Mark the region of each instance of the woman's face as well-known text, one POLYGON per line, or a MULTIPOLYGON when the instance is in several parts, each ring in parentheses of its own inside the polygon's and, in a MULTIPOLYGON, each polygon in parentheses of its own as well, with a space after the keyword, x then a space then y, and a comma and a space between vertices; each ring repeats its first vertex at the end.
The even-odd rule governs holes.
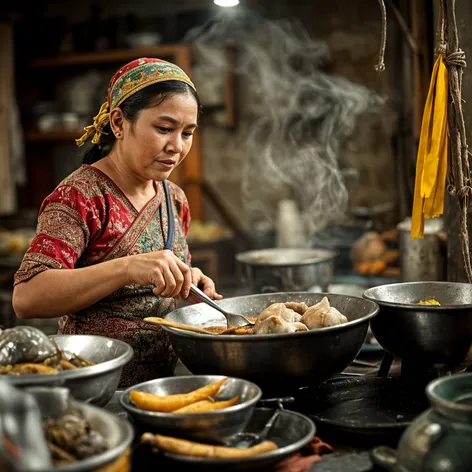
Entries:
POLYGON ((188 93, 178 93, 168 96, 160 105, 150 108, 142 109, 133 125, 124 118, 123 123, 123 139, 118 141, 120 152, 125 160, 130 172, 134 174, 137 179, 160 181, 167 179, 175 167, 180 164, 187 155, 191 147, 194 133, 197 127, 198 107, 195 97, 188 93))

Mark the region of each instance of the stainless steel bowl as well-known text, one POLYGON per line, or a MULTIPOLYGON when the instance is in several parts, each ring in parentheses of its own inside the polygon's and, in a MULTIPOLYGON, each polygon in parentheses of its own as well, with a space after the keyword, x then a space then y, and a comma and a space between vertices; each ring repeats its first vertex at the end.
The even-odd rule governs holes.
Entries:
MULTIPOLYGON (((343 371, 357 355, 361 348, 365 339, 370 320, 376 315, 378 308, 377 304, 359 297, 336 294, 326 294, 331 304, 347 317, 350 322, 341 325, 304 332, 284 334, 256 335, 212 335, 195 333, 166 326, 162 326, 168 333, 175 351, 185 366, 194 374, 216 374, 244 378, 258 384, 263 390, 265 396, 282 394, 294 388, 313 384, 327 379, 334 373, 343 371)), ((272 303, 292 301, 313 305, 321 300, 325 294, 319 294, 308 292, 265 294, 231 298, 217 302, 228 311, 254 317, 272 303)), ((176 322, 199 327, 226 326, 225 318, 217 311, 204 304, 195 304, 178 309, 168 314, 166 319, 176 322)))
POLYGON ((337 252, 321 249, 271 248, 244 252, 235 255, 240 266, 242 282, 254 293, 287 292, 305 291, 316 285, 320 287, 322 291, 327 291, 333 275, 334 262, 337 252))
MULTIPOLYGON (((220 459, 186 456, 167 453, 163 453, 165 457, 181 462, 189 466, 196 467, 200 470, 230 471, 241 470, 264 470, 295 454, 313 439, 316 429, 312 420, 306 416, 296 412, 287 410, 281 410, 280 414, 269 432, 267 439, 273 441, 278 445, 278 449, 251 457, 236 459, 220 459)), ((258 434, 263 428, 273 413, 273 409, 263 408, 256 408, 245 431, 258 434)))
MULTIPOLYGON (((20 455, 21 469, 30 470, 31 464, 35 464, 34 471, 39 472, 91 472, 112 464, 130 447, 134 437, 134 430, 128 421, 100 408, 77 401, 70 397, 70 393, 67 388, 47 387, 30 387, 15 391, 13 387, 9 393, 16 396, 16 401, 8 402, 0 407, 0 420, 3 413, 5 421, 10 415, 8 433, 14 434, 13 439, 18 446, 24 453, 26 457, 20 455), (47 418, 56 418, 65 414, 70 407, 80 410, 90 426, 104 437, 107 443, 107 450, 100 454, 66 465, 54 467, 46 466, 37 454, 41 454, 46 446, 45 439, 28 436, 28 431, 39 429, 39 434, 42 433, 41 421, 47 418), (32 412, 33 408, 38 412, 37 416, 32 412)), ((0 465, 4 466, 2 452, 0 447, 0 465)), ((10 456, 7 451, 7 470, 9 470, 10 456)), ((4 393, 8 391, 4 385, 4 393)))
POLYGON ((73 353, 96 363, 96 365, 77 369, 64 371, 49 375, 37 374, 18 376, 3 375, 1 379, 18 388, 36 386, 60 386, 68 388, 76 400, 93 404, 99 406, 104 406, 112 397, 118 386, 123 368, 131 359, 133 355, 133 348, 126 343, 115 339, 93 335, 53 335, 52 337, 60 349, 73 353))
POLYGON ((175 394, 186 393, 220 380, 224 376, 212 375, 187 376, 172 377, 157 379, 138 384, 125 390, 120 397, 120 403, 138 425, 148 431, 154 431, 185 438, 205 441, 220 442, 223 438, 244 430, 250 419, 254 409, 262 394, 261 389, 253 383, 239 378, 228 377, 216 399, 221 400, 227 400, 236 396, 240 397, 238 404, 221 410, 203 413, 191 414, 178 414, 146 411, 136 407, 130 402, 129 397, 131 390, 146 392, 161 396, 175 394))
POLYGON ((472 342, 472 288, 471 284, 448 282, 410 282, 406 283, 389 284, 371 288, 364 292, 364 298, 377 303, 380 307, 379 313, 371 322, 372 332, 382 347, 391 354, 402 359, 410 359, 420 363, 453 365, 463 361, 472 342), (419 300, 435 298, 442 306, 426 305, 418 305, 419 300))

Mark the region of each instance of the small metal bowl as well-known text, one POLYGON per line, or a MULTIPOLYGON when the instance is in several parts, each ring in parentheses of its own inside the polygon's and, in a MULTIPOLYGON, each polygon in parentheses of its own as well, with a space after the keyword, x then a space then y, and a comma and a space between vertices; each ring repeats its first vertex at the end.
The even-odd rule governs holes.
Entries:
POLYGON ((210 375, 192 375, 156 379, 135 385, 122 392, 120 399, 121 405, 130 415, 140 430, 160 433, 182 438, 220 443, 227 437, 244 430, 250 419, 254 409, 262 394, 261 389, 254 383, 236 377, 228 377, 219 393, 216 397, 217 401, 226 400, 239 395, 239 401, 236 405, 223 409, 204 413, 184 414, 145 411, 134 406, 129 399, 130 392, 134 390, 150 393, 161 396, 183 393, 187 393, 224 378, 224 376, 210 375))
POLYGON ((93 404, 100 407, 105 405, 112 397, 118 386, 123 368, 131 359, 133 355, 133 349, 129 344, 115 339, 94 335, 53 335, 52 337, 59 348, 77 355, 83 358, 95 362, 93 366, 64 371, 53 374, 36 374, 17 376, 3 375, 2 379, 17 388, 40 386, 47 387, 65 387, 69 389, 72 396, 75 400, 93 404))

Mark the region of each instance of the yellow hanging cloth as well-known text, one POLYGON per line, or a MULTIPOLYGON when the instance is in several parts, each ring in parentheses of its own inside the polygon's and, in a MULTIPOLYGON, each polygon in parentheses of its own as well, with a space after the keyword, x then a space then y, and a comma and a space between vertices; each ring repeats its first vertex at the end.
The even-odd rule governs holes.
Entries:
POLYGON ((444 208, 444 199, 447 169, 448 135, 447 114, 448 92, 448 71, 443 61, 443 57, 440 53, 433 68, 429 90, 424 109, 417 157, 415 186, 412 218, 411 235, 412 239, 423 238, 424 234, 424 224, 425 218, 434 218, 442 215, 444 208))

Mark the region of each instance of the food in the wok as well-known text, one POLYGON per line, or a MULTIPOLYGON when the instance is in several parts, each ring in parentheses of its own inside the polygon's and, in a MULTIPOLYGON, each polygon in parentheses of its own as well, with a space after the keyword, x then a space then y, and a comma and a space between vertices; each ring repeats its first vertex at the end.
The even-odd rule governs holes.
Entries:
POLYGON ((327 297, 324 297, 320 302, 312 306, 308 306, 304 303, 289 302, 272 304, 260 313, 256 318, 254 327, 243 327, 224 329, 226 328, 216 327, 205 328, 209 331, 221 334, 268 334, 289 333, 305 331, 347 323, 348 319, 335 308, 331 306, 327 297))
POLYGON ((348 322, 347 318, 335 308, 331 306, 326 296, 319 303, 308 308, 304 313, 301 320, 309 329, 314 329, 333 326, 343 324, 348 322))
POLYGON ((143 320, 151 323, 171 326, 177 328, 193 331, 204 334, 233 334, 237 335, 260 334, 269 334, 292 333, 339 325, 349 322, 347 318, 335 308, 331 306, 327 297, 324 297, 320 302, 312 306, 308 306, 304 303, 293 302, 277 303, 273 303, 265 309, 255 318, 247 317, 247 319, 254 322, 254 326, 246 326, 226 328, 219 326, 212 326, 203 328, 199 327, 189 326, 155 317, 146 318, 143 320))
POLYGON ((130 402, 142 410, 180 414, 187 413, 200 413, 223 409, 235 405, 239 401, 239 397, 236 396, 230 399, 217 401, 216 397, 220 392, 223 385, 228 379, 224 378, 192 391, 185 393, 160 396, 151 393, 132 390, 129 396, 130 402))
POLYGON ((93 362, 82 358, 72 353, 65 352, 59 349, 53 340, 49 339, 46 334, 34 327, 30 326, 17 326, 0 332, 0 375, 54 374, 60 371, 74 369, 94 365, 93 362))
POLYGON ((429 299, 423 299, 418 302, 418 305, 428 305, 437 306, 441 306, 439 302, 433 298, 429 299))
POLYGON ((257 318, 253 330, 254 334, 289 333, 287 332, 308 331, 308 327, 301 322, 302 318, 302 315, 289 308, 283 303, 274 303, 260 313, 257 318))
POLYGON ((56 467, 73 463, 105 452, 108 448, 106 439, 97 431, 93 429, 80 410, 76 408, 71 408, 64 415, 58 418, 49 418, 43 421, 43 427, 46 439, 52 458, 53 462, 56 467))
POLYGON ((140 440, 142 444, 148 444, 157 448, 162 451, 178 455, 219 459, 237 459, 256 456, 262 454, 278 449, 276 442, 266 440, 254 446, 247 448, 243 448, 220 446, 206 444, 157 434, 143 433, 140 440))

